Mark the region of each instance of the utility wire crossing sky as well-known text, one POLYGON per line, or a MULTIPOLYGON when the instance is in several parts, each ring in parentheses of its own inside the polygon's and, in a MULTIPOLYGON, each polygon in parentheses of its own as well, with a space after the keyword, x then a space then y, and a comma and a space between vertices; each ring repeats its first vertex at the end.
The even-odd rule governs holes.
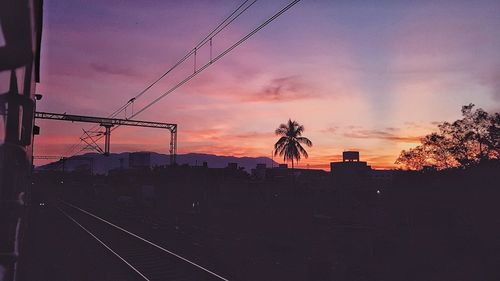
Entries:
MULTIPOLYGON (((304 133, 315 145, 308 149, 309 159, 302 159, 298 166, 328 169, 328 162, 337 160, 343 150, 360 149, 362 159, 379 168, 391 168, 400 151, 416 145, 420 137, 434 130, 436 122, 459 119, 461 105, 472 103, 488 111, 497 112, 500 108, 500 38, 496 35, 500 24, 500 2, 494 1, 325 1, 302 0, 219 61, 143 112, 139 119, 179 124, 179 153, 200 152, 222 155, 249 156, 270 156, 277 137, 273 134, 277 126, 291 118, 306 126, 304 133)), ((291 2, 289 1, 211 1, 66 1, 45 0, 44 5, 44 29, 42 45, 42 76, 38 91, 45 96, 36 106, 41 111, 100 116, 108 116, 130 100, 187 54, 207 35, 243 3, 249 7, 201 48, 196 48, 196 63, 193 54, 133 103, 134 114, 225 50, 291 2)), ((82 133, 80 125, 37 121, 43 130, 36 142, 36 155, 61 155, 68 152, 82 133)), ((168 154, 168 138, 153 130, 122 128, 113 132, 112 152, 152 150, 168 154)), ((133 116, 130 105, 116 116, 122 118, 133 116)))

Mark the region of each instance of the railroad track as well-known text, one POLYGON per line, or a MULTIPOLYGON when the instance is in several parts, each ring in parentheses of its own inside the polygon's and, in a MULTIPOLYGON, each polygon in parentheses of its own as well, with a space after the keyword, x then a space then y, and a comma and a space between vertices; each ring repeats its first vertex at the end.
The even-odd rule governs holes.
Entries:
POLYGON ((212 271, 181 256, 157 244, 148 240, 88 211, 66 202, 61 201, 55 207, 70 220, 95 239, 99 243, 129 267, 137 276, 139 280, 145 280, 152 281, 156 280, 211 281, 227 281, 229 280, 212 271))

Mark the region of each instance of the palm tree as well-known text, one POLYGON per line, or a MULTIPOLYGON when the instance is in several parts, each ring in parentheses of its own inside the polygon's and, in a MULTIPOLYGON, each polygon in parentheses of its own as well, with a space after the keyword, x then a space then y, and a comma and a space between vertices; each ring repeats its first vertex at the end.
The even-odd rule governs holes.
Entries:
POLYGON ((301 125, 297 122, 289 119, 287 124, 282 124, 275 130, 275 134, 282 137, 274 144, 275 151, 274 155, 279 155, 284 157, 284 161, 291 160, 292 164, 292 170, 294 167, 294 159, 298 162, 303 154, 304 158, 308 158, 308 154, 301 144, 304 144, 311 148, 312 142, 308 138, 300 136, 304 130, 304 126, 301 125))

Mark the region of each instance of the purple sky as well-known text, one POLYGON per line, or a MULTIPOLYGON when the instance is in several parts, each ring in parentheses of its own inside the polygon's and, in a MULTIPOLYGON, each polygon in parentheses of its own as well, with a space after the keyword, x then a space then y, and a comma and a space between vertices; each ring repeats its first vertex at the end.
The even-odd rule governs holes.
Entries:
MULTIPOLYGON (((291 117, 305 126, 305 133, 315 145, 309 151, 310 158, 301 160, 300 166, 325 167, 346 149, 361 150, 361 157, 377 167, 391 167, 400 151, 416 145, 419 137, 435 129, 433 122, 458 119, 461 105, 472 103, 489 111, 500 111, 500 1, 323 1, 303 0, 238 48, 135 119, 179 123, 179 153, 202 152, 227 155, 270 156, 276 139, 273 130, 291 117)), ((42 55, 42 80, 38 88, 45 98, 37 105, 40 111, 106 116, 131 98, 178 60, 239 5, 240 1, 64 1, 46 0, 42 55)), ((218 54, 289 2, 259 0, 226 30, 213 39, 213 53, 218 54)), ((76 142, 85 124, 38 121, 42 128, 42 135, 37 138, 36 155, 62 155, 76 142)), ((112 152, 146 150, 168 153, 168 134, 154 130, 121 128, 112 133, 112 152)), ((194 69, 191 60, 136 102, 133 109, 139 108, 155 98, 194 69)), ((208 59, 208 48, 199 50, 198 63, 208 59)))

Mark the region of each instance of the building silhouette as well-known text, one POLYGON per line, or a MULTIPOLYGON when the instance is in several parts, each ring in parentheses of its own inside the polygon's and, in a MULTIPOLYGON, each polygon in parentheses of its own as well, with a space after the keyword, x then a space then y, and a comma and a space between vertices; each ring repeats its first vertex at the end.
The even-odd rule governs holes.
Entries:
POLYGON ((354 175, 361 176, 365 175, 371 171, 371 166, 367 165, 367 161, 360 161, 360 156, 359 151, 343 151, 343 160, 340 162, 331 162, 330 165, 332 175, 354 175))

